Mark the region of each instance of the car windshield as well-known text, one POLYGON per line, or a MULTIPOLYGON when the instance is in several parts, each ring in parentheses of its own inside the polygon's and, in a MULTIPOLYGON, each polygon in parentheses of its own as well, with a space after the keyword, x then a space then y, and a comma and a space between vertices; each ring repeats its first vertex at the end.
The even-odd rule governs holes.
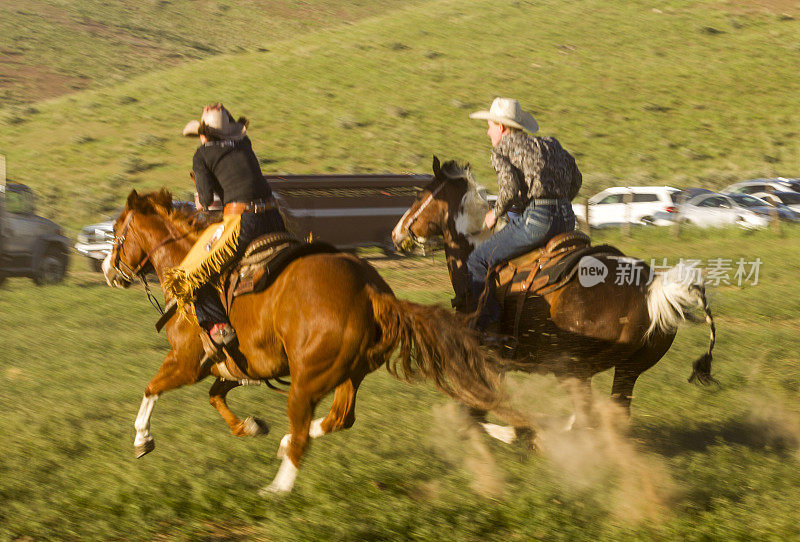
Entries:
POLYGON ((741 194, 730 194, 729 196, 738 204, 745 207, 761 207, 766 205, 764 201, 752 196, 741 194))
POLYGON ((784 202, 782 203, 789 205, 793 205, 800 204, 800 193, 791 193, 787 192, 780 194, 779 198, 784 202))

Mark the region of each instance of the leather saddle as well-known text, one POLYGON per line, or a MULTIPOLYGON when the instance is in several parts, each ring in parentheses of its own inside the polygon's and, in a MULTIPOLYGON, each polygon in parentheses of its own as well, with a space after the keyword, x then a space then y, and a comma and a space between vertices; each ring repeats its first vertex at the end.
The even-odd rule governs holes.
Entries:
POLYGON ((313 254, 340 252, 336 248, 329 244, 321 242, 304 242, 287 232, 273 232, 264 235, 251 242, 242 258, 231 269, 227 274, 221 277, 226 308, 229 311, 235 298, 244 295, 263 291, 273 283, 284 269, 296 259, 313 254))
MULTIPOLYGON (((263 291, 271 285, 288 265, 298 258, 313 254, 340 252, 334 246, 321 242, 303 242, 287 232, 272 232, 258 238, 249 244, 243 257, 220 276, 219 283, 223 293, 223 303, 228 313, 235 298, 244 295, 263 291)), ((176 312, 177 303, 171 299, 160 319, 155 323, 156 331, 160 331, 176 312)))
POLYGON ((516 302, 516 310, 514 317, 513 336, 518 336, 520 319, 524 306, 525 300, 532 296, 543 296, 554 292, 564 287, 572 281, 578 272, 578 264, 583 257, 594 254, 607 254, 623 256, 619 250, 609 245, 591 246, 590 237, 578 230, 557 235, 548 242, 544 248, 535 250, 517 257, 496 267, 493 274, 496 298, 501 305, 516 302))

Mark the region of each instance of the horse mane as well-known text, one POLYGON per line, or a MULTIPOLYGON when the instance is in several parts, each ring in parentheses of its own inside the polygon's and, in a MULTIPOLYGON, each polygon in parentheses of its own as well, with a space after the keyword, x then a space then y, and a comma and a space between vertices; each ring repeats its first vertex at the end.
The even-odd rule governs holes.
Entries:
POLYGON ((483 186, 479 185, 468 163, 461 163, 454 160, 450 160, 441 165, 439 170, 446 182, 457 184, 464 192, 456 218, 456 228, 458 232, 463 234, 469 239, 475 241, 485 233, 483 223, 485 214, 488 209, 487 191, 483 186))
POLYGON ((201 217, 187 205, 173 205, 173 196, 169 190, 162 188, 160 190, 139 195, 134 189, 128 197, 127 208, 146 214, 154 214, 159 216, 176 230, 179 236, 192 236, 203 230, 207 225, 201 217))

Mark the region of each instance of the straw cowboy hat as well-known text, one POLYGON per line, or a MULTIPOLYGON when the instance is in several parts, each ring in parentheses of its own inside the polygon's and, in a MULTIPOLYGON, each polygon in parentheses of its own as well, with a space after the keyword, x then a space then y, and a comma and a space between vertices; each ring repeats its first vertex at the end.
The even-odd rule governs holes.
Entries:
POLYGON ((472 113, 468 116, 473 119, 490 120, 507 126, 526 130, 532 133, 537 132, 539 128, 538 124, 531 114, 522 110, 520 104, 516 99, 508 98, 495 98, 492 103, 490 109, 472 113))
POLYGON ((235 140, 243 138, 246 134, 246 129, 249 122, 244 117, 240 117, 236 122, 233 117, 224 107, 221 103, 205 106, 201 119, 199 121, 193 120, 187 123, 182 132, 184 136, 193 136, 204 135, 208 137, 225 140, 235 140))

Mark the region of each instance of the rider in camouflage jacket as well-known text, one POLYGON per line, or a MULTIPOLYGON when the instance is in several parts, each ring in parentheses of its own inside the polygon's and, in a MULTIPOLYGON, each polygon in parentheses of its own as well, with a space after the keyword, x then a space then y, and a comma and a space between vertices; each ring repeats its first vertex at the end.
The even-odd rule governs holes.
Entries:
POLYGON ((582 176, 576 165, 574 158, 553 137, 536 137, 517 129, 507 134, 491 152, 491 162, 498 175, 498 197, 495 207, 496 215, 501 216, 511 209, 521 213, 532 199, 548 199, 571 200, 577 195, 582 183, 582 176))

